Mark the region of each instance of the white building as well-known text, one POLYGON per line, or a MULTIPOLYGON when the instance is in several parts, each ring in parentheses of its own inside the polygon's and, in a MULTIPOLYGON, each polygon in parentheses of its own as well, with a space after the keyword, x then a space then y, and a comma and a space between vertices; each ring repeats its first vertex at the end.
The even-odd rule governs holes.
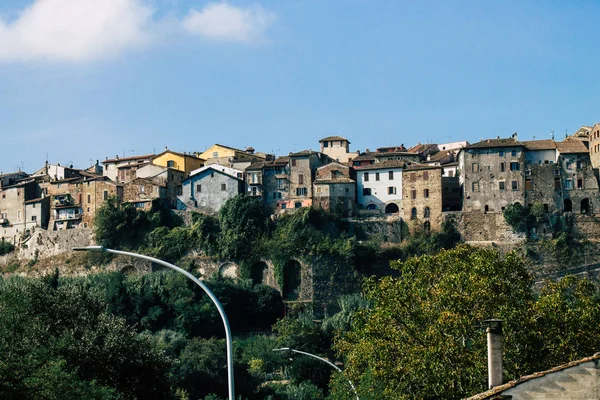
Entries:
POLYGON ((395 160, 393 161, 384 161, 377 163, 356 168, 357 196, 357 201, 360 208, 364 210, 378 211, 385 214, 398 213, 402 208, 402 172, 405 162, 401 160, 395 160))

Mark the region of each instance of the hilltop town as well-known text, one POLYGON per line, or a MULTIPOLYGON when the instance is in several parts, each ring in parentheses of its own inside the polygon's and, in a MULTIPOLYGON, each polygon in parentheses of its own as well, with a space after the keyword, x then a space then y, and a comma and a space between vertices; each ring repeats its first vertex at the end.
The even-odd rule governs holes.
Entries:
MULTIPOLYGON (((459 212, 465 215, 498 214, 514 203, 525 205, 540 203, 545 211, 591 216, 599 209, 600 124, 582 127, 576 132, 560 141, 544 140, 521 141, 516 133, 509 137, 485 139, 473 144, 463 141, 449 143, 404 145, 352 152, 348 138, 333 136, 320 139, 318 151, 307 150, 280 156, 259 152, 250 147, 243 150, 216 143, 202 153, 173 151, 166 148, 162 153, 110 158, 84 169, 46 162, 40 169, 30 174, 20 171, 0 175, 0 237, 16 245, 36 229, 55 231, 82 228, 93 228, 95 212, 111 197, 134 205, 136 209, 147 210, 156 207, 216 214, 229 198, 243 194, 259 199, 272 214, 279 215, 305 206, 340 212, 345 217, 394 216, 426 230, 439 229, 445 214, 459 212)), ((489 234, 489 227, 479 226, 481 239, 499 239, 489 234)))

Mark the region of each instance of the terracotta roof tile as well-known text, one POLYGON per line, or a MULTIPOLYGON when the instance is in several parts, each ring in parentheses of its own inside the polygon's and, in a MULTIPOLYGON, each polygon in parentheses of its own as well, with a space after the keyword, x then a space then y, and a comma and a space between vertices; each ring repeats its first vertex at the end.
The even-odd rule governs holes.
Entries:
POLYGON ((387 160, 368 165, 360 166, 353 167, 357 170, 372 170, 379 169, 400 168, 404 168, 407 162, 403 160, 387 160))
POLYGON ((576 138, 569 137, 561 142, 557 142, 556 145, 559 152, 564 154, 573 153, 588 153, 589 151, 588 149, 582 141, 576 138))
POLYGON ((141 160, 146 159, 150 159, 156 155, 154 154, 147 154, 149 155, 135 156, 121 158, 109 159, 102 161, 103 164, 109 163, 113 163, 123 161, 141 160))
POLYGON ((348 141, 349 144, 350 142, 346 138, 339 136, 331 136, 324 138, 318 141, 320 142, 329 141, 348 141))
POLYGON ((524 141, 521 143, 529 150, 552 150, 557 148, 557 146, 553 139, 547 139, 546 140, 542 140, 524 141))
POLYGON ((512 138, 499 138, 497 139, 487 139, 470 145, 465 147, 464 149, 492 148, 499 147, 521 147, 524 145, 521 142, 512 138))

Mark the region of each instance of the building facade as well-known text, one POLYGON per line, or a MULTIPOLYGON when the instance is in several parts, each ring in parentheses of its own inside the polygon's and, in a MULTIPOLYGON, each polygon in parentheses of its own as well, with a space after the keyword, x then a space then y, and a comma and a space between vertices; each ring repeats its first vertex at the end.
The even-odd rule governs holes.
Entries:
POLYGON ((368 210, 377 213, 384 214, 399 214, 402 209, 402 171, 406 162, 400 160, 398 161, 384 161, 356 168, 357 199, 358 207, 362 210, 368 210))
POLYGON ((459 160, 460 182, 463 194, 462 211, 501 212, 506 207, 515 203, 525 204, 525 181, 524 177, 525 167, 525 147, 517 138, 516 133, 512 138, 504 139, 488 139, 463 148, 459 153, 459 160))
POLYGON ((178 209, 183 210, 196 210, 204 213, 213 214, 218 212, 228 199, 244 193, 244 187, 243 172, 235 169, 215 164, 203 167, 195 171, 186 179, 182 182, 183 186, 183 191, 181 196, 179 196, 178 209))
POLYGON ((333 160, 340 162, 349 162, 358 154, 354 153, 350 153, 349 147, 350 143, 346 138, 339 136, 330 136, 319 140, 320 146, 320 152, 327 155, 333 160))
POLYGON ((428 231, 431 229, 439 230, 441 224, 443 207, 442 174, 442 168, 438 166, 420 165, 414 164, 403 169, 402 174, 403 196, 402 212, 403 218, 410 226, 423 228, 428 231))
POLYGON ((356 185, 354 171, 350 167, 334 162, 318 168, 316 172, 316 178, 313 184, 313 207, 317 208, 321 208, 327 211, 333 211, 338 212, 347 217, 353 216, 356 202, 356 185))
POLYGON ((165 151, 153 157, 151 161, 152 164, 165 168, 170 168, 182 172, 186 178, 188 177, 192 171, 196 170, 204 166, 205 160, 192 154, 175 152, 167 149, 165 151))

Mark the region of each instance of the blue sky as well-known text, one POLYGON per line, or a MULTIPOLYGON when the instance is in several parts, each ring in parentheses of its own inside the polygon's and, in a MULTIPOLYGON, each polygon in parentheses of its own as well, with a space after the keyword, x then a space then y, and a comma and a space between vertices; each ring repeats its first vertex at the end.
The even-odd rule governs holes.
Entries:
POLYGON ((202 151, 215 142, 237 147, 254 146, 257 150, 281 154, 316 147, 321 137, 341 134, 350 140, 352 150, 429 141, 441 142, 518 134, 521 139, 547 138, 553 129, 558 139, 582 126, 600 122, 600 35, 594 24, 600 17, 600 1, 466 1, 274 0, 252 1, 133 0, 5 0, 0 3, 0 171, 9 172, 22 165, 29 173, 42 166, 47 154, 50 162, 74 163, 76 167, 87 167, 92 159, 163 151, 164 146, 181 151, 202 151))

